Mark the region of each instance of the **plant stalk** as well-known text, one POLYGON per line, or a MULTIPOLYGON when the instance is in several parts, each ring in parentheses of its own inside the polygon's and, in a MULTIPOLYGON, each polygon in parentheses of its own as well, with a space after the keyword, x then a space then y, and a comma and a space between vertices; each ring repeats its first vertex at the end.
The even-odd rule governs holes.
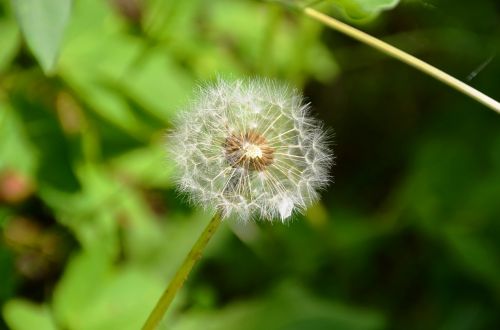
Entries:
POLYGON ((177 293, 183 285, 194 265, 201 257, 204 249, 211 238, 219 226, 222 220, 222 214, 219 209, 207 225, 191 249, 184 261, 179 268, 166 289, 158 301, 142 328, 142 330, 152 330, 156 329, 177 293))
POLYGON ((431 76, 449 86, 479 102, 500 114, 500 103, 494 99, 439 69, 393 46, 351 26, 341 22, 310 7, 302 8, 304 14, 318 21, 335 30, 355 39, 407 64, 431 76))

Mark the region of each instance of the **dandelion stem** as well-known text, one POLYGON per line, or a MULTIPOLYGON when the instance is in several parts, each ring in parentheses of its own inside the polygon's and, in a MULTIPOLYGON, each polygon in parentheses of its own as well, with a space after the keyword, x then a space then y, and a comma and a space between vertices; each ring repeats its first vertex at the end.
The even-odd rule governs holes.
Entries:
POLYGON ((357 29, 309 7, 301 9, 306 15, 324 24, 329 27, 338 31, 374 48, 415 68, 431 76, 449 86, 479 102, 500 114, 500 103, 494 99, 488 96, 467 84, 455 78, 441 70, 391 45, 357 29))
POLYGON ((204 249, 211 238, 219 226, 222 220, 222 214, 219 209, 210 221, 193 246, 182 264, 179 268, 166 289, 158 301, 141 330, 152 330, 156 329, 177 293, 183 285, 194 265, 201 257, 204 249))

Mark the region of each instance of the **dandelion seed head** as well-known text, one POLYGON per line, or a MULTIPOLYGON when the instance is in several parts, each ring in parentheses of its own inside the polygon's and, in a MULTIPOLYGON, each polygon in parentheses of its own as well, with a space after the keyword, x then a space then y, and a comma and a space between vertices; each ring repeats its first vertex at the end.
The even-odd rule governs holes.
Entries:
POLYGON ((329 183, 329 169, 334 157, 328 147, 326 133, 320 123, 309 115, 309 105, 303 103, 303 98, 297 91, 275 81, 258 79, 227 81, 220 79, 216 83, 200 88, 198 97, 189 107, 180 113, 169 136, 168 146, 170 154, 178 168, 178 189, 186 193, 193 203, 222 210, 225 216, 235 216, 243 220, 254 218, 288 220, 294 212, 302 212, 318 198, 318 191, 329 183))

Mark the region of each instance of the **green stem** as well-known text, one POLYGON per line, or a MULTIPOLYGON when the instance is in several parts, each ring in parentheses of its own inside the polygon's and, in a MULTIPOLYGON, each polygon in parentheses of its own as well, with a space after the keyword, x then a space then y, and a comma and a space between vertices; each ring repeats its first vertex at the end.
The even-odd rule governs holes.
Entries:
POLYGON ((447 85, 472 98, 500 114, 500 103, 494 99, 490 97, 439 69, 401 50, 391 45, 361 31, 351 26, 341 22, 314 9, 307 7, 302 9, 306 15, 324 24, 329 27, 353 38, 378 50, 411 66, 431 76, 447 85))
POLYGON ((165 313, 179 290, 183 285, 194 265, 201 257, 204 249, 220 224, 222 220, 222 214, 219 210, 213 217, 199 237, 191 249, 191 250, 171 281, 169 285, 163 293, 155 307, 150 314, 141 330, 152 330, 156 329, 158 325, 163 318, 165 313))

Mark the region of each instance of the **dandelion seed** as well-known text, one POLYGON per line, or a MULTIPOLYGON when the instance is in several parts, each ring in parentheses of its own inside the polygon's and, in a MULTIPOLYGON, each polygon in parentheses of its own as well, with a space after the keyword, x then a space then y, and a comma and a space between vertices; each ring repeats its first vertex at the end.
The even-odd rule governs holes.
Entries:
POLYGON ((224 217, 235 216, 241 219, 260 218, 270 220, 278 218, 285 222, 296 211, 301 212, 318 198, 318 190, 325 187, 329 180, 328 170, 334 159, 326 143, 326 135, 320 123, 309 116, 309 106, 302 103, 302 96, 296 91, 274 81, 249 79, 231 82, 219 80, 214 84, 201 88, 198 98, 186 111, 181 112, 169 137, 169 151, 179 170, 178 177, 179 189, 189 194, 193 203, 222 210, 224 217))

